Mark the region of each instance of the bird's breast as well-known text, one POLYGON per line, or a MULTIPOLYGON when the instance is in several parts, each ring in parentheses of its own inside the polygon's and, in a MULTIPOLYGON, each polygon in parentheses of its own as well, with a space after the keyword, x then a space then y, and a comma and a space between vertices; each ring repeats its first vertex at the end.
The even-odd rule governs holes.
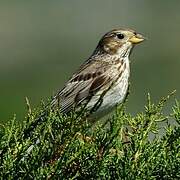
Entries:
POLYGON ((125 63, 120 72, 119 70, 119 75, 112 86, 106 94, 105 94, 101 108, 103 109, 107 109, 115 106, 123 101, 126 95, 128 87, 129 73, 129 65, 125 63))
MULTIPOLYGON (((101 105, 100 106, 96 112, 95 111, 93 117, 97 116, 98 118, 103 116, 107 114, 114 109, 114 107, 118 104, 122 103, 126 95, 128 88, 128 82, 130 74, 129 65, 129 61, 125 62, 123 63, 125 64, 121 64, 121 68, 117 66, 116 71, 115 68, 113 73, 117 75, 112 75, 116 78, 112 79, 112 85, 107 91, 104 96, 103 96, 101 105)), ((96 94, 90 103, 91 105, 89 106, 93 106, 92 105, 91 103, 95 102, 99 99, 100 95, 99 96, 100 91, 98 94, 96 94)))

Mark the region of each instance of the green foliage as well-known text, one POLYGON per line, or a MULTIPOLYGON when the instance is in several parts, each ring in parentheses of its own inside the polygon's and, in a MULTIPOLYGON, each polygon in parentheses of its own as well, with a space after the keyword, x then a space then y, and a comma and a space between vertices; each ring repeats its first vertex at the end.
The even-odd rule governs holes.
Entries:
POLYGON ((44 115, 44 107, 32 113, 28 102, 29 111, 27 118, 21 125, 15 124, 15 119, 2 131, 0 149, 0 177, 3 179, 180 179, 180 108, 178 100, 172 108, 172 113, 168 115, 163 114, 163 108, 165 103, 169 97, 163 99, 157 104, 152 103, 148 94, 148 99, 145 111, 134 116, 126 113, 124 105, 118 107, 112 118, 105 121, 99 122, 94 125, 90 125, 84 115, 79 116, 73 113, 67 116, 61 114, 57 111, 46 110, 44 115), (42 122, 36 123, 37 117, 42 117, 42 122))

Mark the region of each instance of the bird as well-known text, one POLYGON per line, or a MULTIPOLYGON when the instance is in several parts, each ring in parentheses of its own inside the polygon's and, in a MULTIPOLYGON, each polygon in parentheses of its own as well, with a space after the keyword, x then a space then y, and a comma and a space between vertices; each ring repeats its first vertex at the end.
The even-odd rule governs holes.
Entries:
MULTIPOLYGON (((70 78, 65 84, 63 88, 55 94, 50 103, 50 108, 54 109, 58 109, 61 113, 66 114, 74 110, 77 112, 82 110, 82 109, 86 111, 88 115, 88 119, 93 122, 105 116, 112 111, 115 107, 123 102, 126 96, 128 90, 130 73, 130 62, 129 57, 135 45, 143 42, 146 38, 141 34, 132 29, 126 28, 117 28, 119 29, 114 29, 106 33, 100 40, 97 46, 90 57, 86 60, 84 62, 74 74, 70 78)), ((24 130, 23 135, 24 139, 28 138, 32 135, 32 131, 36 128, 38 124, 44 122, 46 114, 46 111, 44 111, 41 116, 37 118, 24 130)), ((27 155, 31 152, 34 146, 35 145, 31 145, 27 151, 27 155)), ((40 141, 38 138, 35 143, 37 145, 40 141)))
POLYGON ((106 33, 100 40, 97 46, 92 54, 79 68, 65 84, 63 88, 54 96, 51 103, 51 107, 58 107, 61 113, 65 113, 66 114, 74 109, 77 110, 84 109, 88 112, 89 116, 93 119, 97 119, 102 117, 113 110, 117 105, 123 102, 126 96, 128 90, 130 73, 130 62, 129 57, 135 45, 142 42, 146 39, 142 34, 138 33, 134 30, 126 28, 117 28, 119 29, 114 29, 106 33))

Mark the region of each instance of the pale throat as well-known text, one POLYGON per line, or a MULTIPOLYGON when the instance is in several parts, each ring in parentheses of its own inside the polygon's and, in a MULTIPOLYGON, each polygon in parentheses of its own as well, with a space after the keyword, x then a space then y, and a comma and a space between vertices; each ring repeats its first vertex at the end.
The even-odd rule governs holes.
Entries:
POLYGON ((121 59, 121 61, 123 61, 126 65, 126 69, 130 76, 130 65, 129 56, 133 47, 131 43, 127 43, 125 44, 119 48, 117 52, 113 55, 115 58, 115 59, 118 58, 116 59, 121 59))
POLYGON ((132 44, 130 43, 126 43, 123 45, 117 50, 116 55, 117 56, 120 58, 127 58, 125 59, 129 58, 130 53, 132 48, 132 44))

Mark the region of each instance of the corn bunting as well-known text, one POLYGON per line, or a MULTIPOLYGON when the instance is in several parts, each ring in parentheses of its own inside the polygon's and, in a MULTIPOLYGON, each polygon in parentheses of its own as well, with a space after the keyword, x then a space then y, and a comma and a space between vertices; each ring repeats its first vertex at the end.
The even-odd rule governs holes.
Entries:
POLYGON ((128 88, 130 72, 129 56, 135 44, 142 42, 145 38, 141 34, 137 33, 133 30, 129 29, 116 29, 107 33, 102 37, 92 55, 82 64, 77 72, 75 72, 65 85, 63 89, 58 92, 54 97, 51 103, 52 107, 58 105, 62 113, 67 113, 73 109, 85 108, 93 118, 98 118, 103 116, 112 110, 117 104, 122 103, 126 95, 128 88))

